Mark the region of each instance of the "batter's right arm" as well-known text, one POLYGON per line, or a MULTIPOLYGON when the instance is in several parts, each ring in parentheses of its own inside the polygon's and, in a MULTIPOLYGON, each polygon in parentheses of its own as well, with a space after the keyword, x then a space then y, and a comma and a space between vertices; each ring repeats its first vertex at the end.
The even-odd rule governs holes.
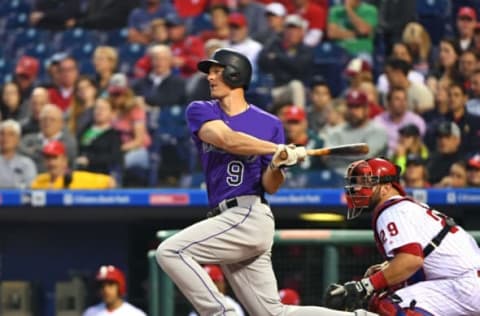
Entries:
POLYGON ((279 145, 268 141, 262 140, 244 133, 235 131, 230 128, 221 120, 212 120, 204 123, 198 132, 198 136, 202 141, 213 145, 230 153, 238 155, 266 155, 273 154, 276 152, 279 145))

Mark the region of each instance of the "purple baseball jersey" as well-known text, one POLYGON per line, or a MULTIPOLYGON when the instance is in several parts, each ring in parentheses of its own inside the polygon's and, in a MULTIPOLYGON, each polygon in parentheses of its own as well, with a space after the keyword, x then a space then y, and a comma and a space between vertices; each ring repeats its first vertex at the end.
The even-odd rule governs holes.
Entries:
POLYGON ((229 153, 202 141, 197 134, 203 124, 209 121, 221 120, 233 130, 245 133, 260 139, 277 143, 284 143, 284 132, 281 120, 251 104, 246 111, 230 117, 222 110, 218 101, 213 99, 212 101, 194 101, 187 107, 186 116, 189 128, 200 156, 206 180, 209 203, 211 207, 217 206, 222 200, 244 195, 256 195, 263 196, 264 192, 261 182, 262 171, 268 166, 272 155, 256 156, 240 156, 229 153))

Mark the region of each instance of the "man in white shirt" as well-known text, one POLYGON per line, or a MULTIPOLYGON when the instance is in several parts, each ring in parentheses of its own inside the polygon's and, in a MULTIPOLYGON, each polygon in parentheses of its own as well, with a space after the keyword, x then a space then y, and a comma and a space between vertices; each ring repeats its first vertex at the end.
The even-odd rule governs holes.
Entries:
POLYGON ((126 282, 125 277, 122 271, 114 266, 109 265, 107 266, 101 266, 98 271, 96 277, 97 282, 99 282, 100 292, 102 302, 96 305, 90 307, 84 312, 83 316, 147 316, 144 312, 130 304, 123 299, 126 293, 126 282))

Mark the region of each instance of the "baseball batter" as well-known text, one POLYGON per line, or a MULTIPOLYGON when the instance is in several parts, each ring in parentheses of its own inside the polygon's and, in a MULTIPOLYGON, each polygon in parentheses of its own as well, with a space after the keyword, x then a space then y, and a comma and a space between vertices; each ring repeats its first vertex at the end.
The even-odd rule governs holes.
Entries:
MULTIPOLYGON (((275 227, 273 214, 264 196, 265 192, 272 194, 276 192, 284 180, 282 167, 293 165, 306 156, 305 147, 285 146, 282 124, 277 118, 246 102, 244 92, 250 82, 252 70, 251 64, 244 55, 230 49, 220 49, 214 53, 212 59, 201 61, 198 65, 199 70, 207 74, 213 101, 193 102, 187 108, 187 121, 200 156, 206 179, 210 208, 210 217, 185 229, 163 242, 157 250, 157 261, 199 313, 203 316, 221 315, 236 316, 233 307, 229 305, 200 264, 220 264, 235 294, 251 316, 284 315, 310 315, 315 316, 354 315, 353 313, 335 311, 320 307, 308 307, 281 305, 271 261, 271 250, 275 227)), ((364 311, 356 315, 366 315, 364 311)))
POLYGON ((377 158, 355 162, 350 165, 347 172, 347 183, 345 187, 349 209, 348 218, 354 218, 364 210, 373 210, 373 227, 378 250, 390 261, 381 269, 371 268, 368 272, 369 276, 359 281, 346 282, 341 289, 344 293, 346 306, 352 305, 373 293, 382 291, 390 287, 406 282, 405 286, 395 291, 392 295, 376 296, 371 300, 371 310, 383 316, 406 315, 414 316, 419 315, 441 316, 480 315, 480 250, 474 239, 450 218, 424 204, 419 203, 405 196, 405 192, 399 183, 398 168, 386 159, 377 158))

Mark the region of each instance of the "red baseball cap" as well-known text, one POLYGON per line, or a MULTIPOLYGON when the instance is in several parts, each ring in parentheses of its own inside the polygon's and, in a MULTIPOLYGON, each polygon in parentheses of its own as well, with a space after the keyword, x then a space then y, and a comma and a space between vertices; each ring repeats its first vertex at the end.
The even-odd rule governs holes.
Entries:
POLYGON ((233 13, 229 15, 228 21, 229 25, 232 25, 240 27, 246 27, 248 24, 246 18, 243 14, 239 13, 233 13))
POLYGON ((291 105, 292 106, 288 106, 285 112, 285 119, 288 121, 302 121, 306 119, 306 113, 303 108, 297 106, 291 105))
POLYGON ((346 69, 345 70, 345 74, 348 76, 354 76, 361 72, 371 71, 372 69, 371 65, 365 60, 360 58, 353 58, 348 64, 346 69))
POLYGON ((282 288, 279 292, 280 299, 282 304, 287 305, 300 305, 300 297, 298 293, 293 289, 287 288, 283 289, 282 288))
POLYGON ((25 75, 31 78, 36 77, 37 77, 39 70, 39 60, 33 57, 24 55, 20 58, 17 63, 15 70, 15 74, 20 75, 25 75))
POLYGON ((221 269, 218 265, 205 265, 203 268, 209 275, 213 282, 222 282, 224 281, 224 277, 223 273, 221 269))
POLYGON ((476 154, 468 160, 467 166, 472 168, 475 169, 480 169, 480 154, 476 154))
POLYGON ((350 90, 347 94, 346 98, 347 106, 353 106, 351 107, 360 106, 367 106, 368 104, 368 99, 366 94, 361 91, 355 90, 350 90))
POLYGON ((465 6, 460 8, 457 14, 457 17, 466 17, 470 18, 474 20, 478 20, 477 19, 476 11, 473 8, 465 6))
POLYGON ((63 155, 67 152, 66 151, 64 144, 61 142, 56 140, 48 143, 44 146, 42 152, 44 155, 51 156, 58 156, 63 155))

